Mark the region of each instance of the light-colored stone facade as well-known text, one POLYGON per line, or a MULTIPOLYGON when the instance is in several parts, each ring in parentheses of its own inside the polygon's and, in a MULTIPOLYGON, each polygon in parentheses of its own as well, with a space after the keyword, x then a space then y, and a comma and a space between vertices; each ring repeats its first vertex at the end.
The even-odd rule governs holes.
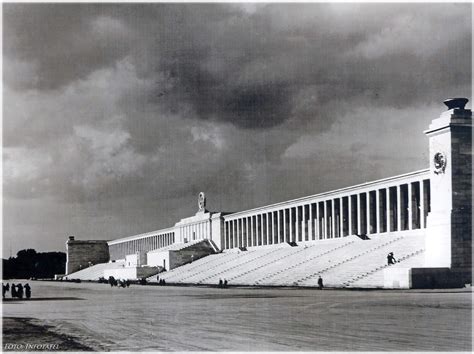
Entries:
MULTIPOLYGON (((210 212, 205 209, 205 196, 200 193, 197 213, 193 216, 182 219, 170 228, 115 240, 108 243, 112 260, 124 259, 127 254, 138 254, 141 266, 146 262, 145 254, 173 244, 181 244, 209 239, 219 250, 265 246, 283 243, 297 244, 301 242, 343 238, 348 236, 373 237, 384 234, 390 235, 407 234, 415 230, 426 235, 426 254, 424 268, 417 269, 395 270, 388 269, 384 271, 387 287, 401 286, 410 288, 414 283, 441 282, 447 271, 456 272, 459 281, 471 282, 472 228, 472 115, 470 110, 457 106, 435 118, 426 133, 430 148, 430 168, 315 195, 234 213, 210 212)), ((169 266, 171 261, 168 256, 166 261, 169 266)))
POLYGON ((109 247, 107 241, 95 240, 77 240, 71 235, 66 243, 67 256, 66 267, 66 275, 70 274, 95 264, 109 262, 109 247))

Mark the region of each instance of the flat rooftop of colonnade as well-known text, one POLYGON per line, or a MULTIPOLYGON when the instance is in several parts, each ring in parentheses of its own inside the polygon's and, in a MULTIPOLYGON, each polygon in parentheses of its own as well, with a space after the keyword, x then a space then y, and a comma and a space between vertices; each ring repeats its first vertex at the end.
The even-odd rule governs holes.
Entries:
MULTIPOLYGON (((349 351, 470 351, 472 346, 471 301, 472 289, 434 290, 375 290, 367 291, 339 289, 327 290, 292 288, 256 288, 234 287, 220 289, 213 287, 149 286, 131 285, 130 289, 112 288, 108 284, 30 281, 34 298, 45 300, 4 302, 2 316, 10 318, 34 318, 35 324, 52 326, 48 329, 65 335, 97 351, 349 351), (76 299, 66 299, 66 294, 76 299)), ((16 338, 3 338, 11 342, 25 339, 24 334, 18 332, 16 338)))

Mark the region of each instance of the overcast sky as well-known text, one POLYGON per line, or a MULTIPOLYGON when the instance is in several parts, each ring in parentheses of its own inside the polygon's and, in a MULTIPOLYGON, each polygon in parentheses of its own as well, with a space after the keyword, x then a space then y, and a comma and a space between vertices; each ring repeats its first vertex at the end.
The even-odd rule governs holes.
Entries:
POLYGON ((197 194, 205 191, 210 211, 237 211, 421 169, 428 167, 428 143, 423 131, 445 108, 441 101, 452 96, 471 97, 471 4, 325 4, 236 4, 3 4, 3 256, 25 248, 64 251, 68 234, 80 239, 113 239, 167 227, 197 211, 197 194))

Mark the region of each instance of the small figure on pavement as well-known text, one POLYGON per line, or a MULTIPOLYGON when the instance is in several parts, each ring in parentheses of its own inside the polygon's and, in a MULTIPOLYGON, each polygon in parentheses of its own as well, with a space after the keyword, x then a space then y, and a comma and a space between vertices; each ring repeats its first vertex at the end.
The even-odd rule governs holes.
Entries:
POLYGON ((17 292, 18 298, 22 299, 24 294, 24 292, 22 284, 18 284, 17 287, 17 292))
POLYGON ((323 280, 321 276, 319 276, 318 279, 318 286, 320 290, 322 290, 324 286, 323 285, 323 280))
POLYGON ((31 288, 27 282, 24 287, 25 291, 25 295, 27 299, 30 299, 31 297, 31 288))

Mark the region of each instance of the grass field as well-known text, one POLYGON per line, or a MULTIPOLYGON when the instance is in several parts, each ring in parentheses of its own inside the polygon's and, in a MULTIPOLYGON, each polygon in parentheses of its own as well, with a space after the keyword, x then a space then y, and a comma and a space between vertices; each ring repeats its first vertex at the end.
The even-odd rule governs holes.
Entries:
POLYGON ((29 282, 32 287, 33 299, 29 301, 7 301, 3 302, 4 330, 4 351, 6 344, 29 345, 40 343, 58 344, 60 350, 139 351, 397 351, 472 351, 471 290, 447 290, 367 291, 292 289, 270 289, 172 287, 144 286, 132 285, 129 289, 111 288, 106 284, 43 282, 29 282), (37 334, 24 335, 27 330, 37 334), (11 330, 14 325, 21 330, 11 330), (37 326, 36 331, 28 326, 37 326))

